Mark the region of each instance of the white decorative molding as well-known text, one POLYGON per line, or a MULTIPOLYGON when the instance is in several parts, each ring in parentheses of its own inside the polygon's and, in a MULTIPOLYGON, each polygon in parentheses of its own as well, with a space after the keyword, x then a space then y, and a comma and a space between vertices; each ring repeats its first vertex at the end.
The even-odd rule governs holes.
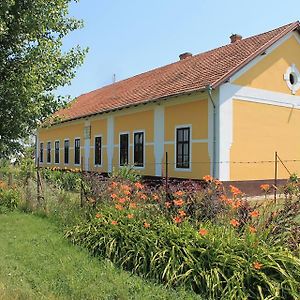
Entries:
POLYGON ((284 75, 284 80, 285 80, 288 87, 291 90, 292 94, 296 94, 300 87, 300 73, 295 64, 292 64, 287 70, 285 74, 284 75), (291 76, 292 78, 294 82, 291 82, 291 76))
POLYGON ((162 176, 162 163, 164 155, 164 147, 165 141, 164 143, 165 121, 165 110, 163 105, 157 105, 154 110, 154 146, 155 168, 155 175, 158 176, 162 176))

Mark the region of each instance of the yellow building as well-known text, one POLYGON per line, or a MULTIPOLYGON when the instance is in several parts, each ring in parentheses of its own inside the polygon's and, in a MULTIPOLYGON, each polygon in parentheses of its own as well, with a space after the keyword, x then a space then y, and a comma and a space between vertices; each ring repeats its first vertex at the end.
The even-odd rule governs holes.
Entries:
MULTIPOLYGON (((168 171, 170 177, 198 179, 209 173, 223 181, 241 181, 274 179, 274 154, 276 150, 291 172, 300 173, 300 25, 298 21, 265 33, 247 38, 236 35, 231 36, 231 43, 219 48, 195 55, 184 53, 177 62, 112 84, 78 97, 68 108, 59 111, 55 114, 62 120, 48 128, 39 129, 37 134, 38 156, 41 165, 72 168, 82 166, 85 170, 109 173, 114 169, 127 164, 138 170, 144 175, 155 176, 164 176, 166 153, 168 153, 168 171)), ((285 178, 289 175, 281 165, 279 169, 279 178, 285 178)))

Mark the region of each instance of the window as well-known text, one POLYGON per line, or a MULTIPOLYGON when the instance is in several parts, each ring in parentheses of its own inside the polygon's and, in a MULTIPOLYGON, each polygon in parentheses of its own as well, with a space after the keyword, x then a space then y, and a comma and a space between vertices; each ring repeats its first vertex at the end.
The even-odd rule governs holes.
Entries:
POLYGON ((184 168, 188 169, 190 166, 190 129, 189 127, 185 127, 183 128, 178 128, 176 131, 176 168, 184 168))
POLYGON ((101 155, 102 139, 101 137, 95 137, 95 165, 100 165, 102 164, 101 155))
POLYGON ((129 162, 129 134, 125 133, 127 134, 120 134, 120 155, 119 160, 120 166, 123 166, 128 164, 129 162))
POLYGON ((51 142, 47 142, 47 163, 51 163, 51 142))
POLYGON ((43 157, 44 143, 40 143, 40 152, 39 159, 42 164, 43 162, 43 157))
POLYGON ((69 140, 65 140, 64 143, 64 162, 65 164, 69 164, 69 140))
POLYGON ((57 164, 59 164, 59 141, 55 141, 54 147, 55 151, 54 156, 54 162, 57 164))
POLYGON ((142 132, 138 132, 134 133, 134 165, 137 167, 143 167, 144 165, 144 133, 142 132))
POLYGON ((74 152, 75 150, 74 157, 74 163, 78 165, 80 164, 80 139, 75 139, 74 145, 75 143, 74 152))
POLYGON ((288 87, 292 93, 292 94, 296 94, 296 93, 300 88, 300 73, 295 64, 291 64, 293 65, 289 66, 284 75, 284 80, 285 80, 288 87))

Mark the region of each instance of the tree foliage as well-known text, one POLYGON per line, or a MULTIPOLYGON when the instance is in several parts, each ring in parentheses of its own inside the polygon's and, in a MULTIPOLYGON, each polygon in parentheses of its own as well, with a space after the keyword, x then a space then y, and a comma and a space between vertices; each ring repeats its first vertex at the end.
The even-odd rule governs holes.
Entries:
POLYGON ((87 49, 83 49, 77 46, 65 52, 62 49, 63 38, 71 32, 82 27, 82 21, 69 17, 69 4, 74 0, 0 0, 0 137, 0 157, 8 154, 19 149, 21 145, 20 141, 27 136, 48 116, 65 103, 63 97, 55 96, 53 92, 59 87, 67 85, 75 75, 77 67, 82 64, 87 49))

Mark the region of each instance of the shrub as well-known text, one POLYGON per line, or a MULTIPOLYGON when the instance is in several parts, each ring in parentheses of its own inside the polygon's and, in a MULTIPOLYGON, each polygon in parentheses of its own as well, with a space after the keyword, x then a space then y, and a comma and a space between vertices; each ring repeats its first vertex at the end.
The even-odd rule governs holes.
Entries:
POLYGON ((8 211, 11 211, 17 208, 20 198, 20 196, 17 190, 15 189, 9 189, 4 186, 2 182, 0 182, 0 212, 4 213, 8 211))
POLYGON ((262 299, 266 297, 275 297, 285 299, 299 299, 300 291, 299 283, 300 279, 300 260, 288 250, 278 246, 272 246, 263 242, 257 234, 251 232, 249 226, 241 233, 233 226, 218 226, 210 222, 199 224, 197 229, 187 222, 182 222, 179 226, 171 222, 161 215, 150 213, 144 210, 136 210, 130 209, 118 210, 111 206, 104 206, 97 213, 92 220, 84 224, 77 225, 65 234, 73 243, 82 245, 91 250, 93 254, 108 258, 125 269, 173 287, 181 285, 200 293, 209 298, 216 299, 242 299, 246 298, 253 299, 261 295, 262 299))

